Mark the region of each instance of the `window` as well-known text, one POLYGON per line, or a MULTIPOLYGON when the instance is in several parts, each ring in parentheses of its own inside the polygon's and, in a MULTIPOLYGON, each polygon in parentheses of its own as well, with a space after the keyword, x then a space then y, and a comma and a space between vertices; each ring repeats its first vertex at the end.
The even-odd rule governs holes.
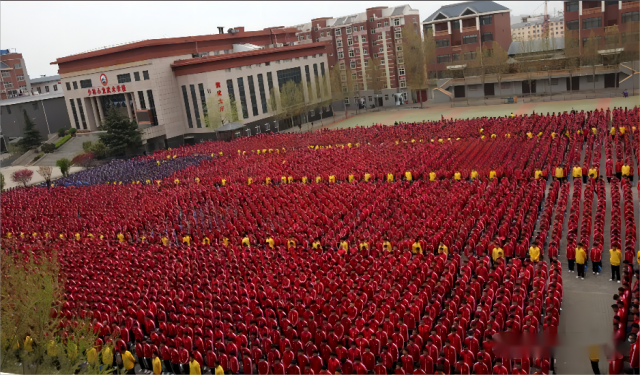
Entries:
POLYGON ((11 75, 9 71, 2 71, 1 74, 2 77, 10 77, 11 75))
POLYGON ((197 97, 195 89, 195 85, 191 84, 190 87, 191 94, 194 110, 194 112, 196 120, 197 128, 201 128, 202 126, 201 122, 199 109, 198 104, 197 97))
POLYGON ((406 80, 400 80, 400 88, 406 88, 406 80))
POLYGON ((75 102, 73 99, 69 99, 72 110, 73 115, 76 129, 79 129, 80 127, 77 113, 76 108, 75 102))
POLYGON ((598 28, 602 26, 601 23, 601 17, 595 17, 593 18, 583 19, 582 28, 583 30, 589 29, 598 28))
POLYGON ((385 94, 384 98, 385 102, 387 100, 389 100, 389 98, 388 94, 385 94))
POLYGON ((386 59, 382 58, 380 60, 380 65, 385 65, 385 60, 386 59))
POLYGON ((482 34, 481 38, 482 42, 488 42, 493 41, 493 37, 492 32, 488 32, 486 33, 482 33, 482 34))
POLYGON ((354 73, 352 73, 351 76, 352 76, 352 80, 356 80, 357 78, 356 74, 354 73))
POLYGON ((117 75, 118 84, 119 83, 124 83, 131 82, 131 75, 128 73, 126 74, 117 75))
POLYGON ((362 43, 366 43, 366 38, 363 34, 363 36, 361 36, 361 41, 362 43))
POLYGON ((263 74, 259 74, 257 75, 259 90, 261 100, 262 114, 267 113, 267 104, 265 92, 265 88, 263 80, 263 74))
MULTIPOLYGON (((244 86, 244 81, 242 77, 238 77, 237 80, 241 105, 243 118, 245 119, 249 117, 248 112, 245 93, 244 86)), ((280 84, 281 88, 284 83, 283 83, 280 84)), ((277 73, 280 75, 280 72, 277 73)), ((280 82, 280 78, 279 76, 279 80, 280 82)), ((295 83, 299 83, 299 80, 298 82, 295 83)))
POLYGON ((378 35, 378 40, 382 40, 383 38, 383 36, 382 35, 378 35))
POLYGON ((270 123, 266 123, 264 124, 265 128, 265 131, 270 131, 270 123))
POLYGON ((87 126, 84 113, 82 102, 82 99, 78 98, 77 101, 79 111, 83 129, 87 129, 87 126))
POLYGON ((139 103, 140 109, 144 110, 145 108, 146 110, 146 105, 143 91, 138 91, 139 103))
MULTIPOLYGON (((595 42, 596 48, 601 45, 600 44, 601 37, 602 36, 599 35, 595 36, 595 42)), ((590 38, 583 38, 582 42, 583 46, 583 47, 589 42, 590 38)))
POLYGON ((134 80, 136 81, 140 81, 140 76, 139 72, 134 72, 134 80))
POLYGON ((463 44, 470 44, 477 43, 477 35, 465 35, 467 36, 463 36, 463 44))
POLYGON ((348 46, 352 46, 353 44, 353 40, 350 36, 347 40, 347 42, 348 46))
MULTIPOLYGON (((233 82, 231 79, 227 80, 227 88, 229 96, 229 99, 230 105, 235 106, 236 104, 235 100, 235 95, 233 86, 233 82)), ((233 121, 238 121, 237 113, 236 112, 233 116, 233 121)), ((267 73, 270 74, 270 73, 271 72, 267 73)))
POLYGON ((354 51, 353 49, 349 49, 348 54, 349 57, 354 57, 355 55, 354 51))
POLYGON ((338 58, 340 59, 344 59, 344 53, 341 51, 339 51, 338 54, 338 58))
POLYGON ((384 21, 384 26, 386 26, 384 27, 389 26, 389 21, 384 21))
POLYGON ((342 41, 341 39, 337 39, 336 42, 336 46, 338 47, 342 47, 342 41))
POLYGON ((397 47, 396 45, 396 50, 398 51, 402 51, 403 49, 402 45, 398 45, 397 47))
POLYGON ((400 26, 400 20, 401 19, 397 18, 393 20, 394 24, 394 26, 400 26))
POLYGON ((70 82, 66 82, 66 89, 70 91, 71 89, 71 87, 70 82))
POLYGON ((456 29, 460 29, 460 20, 454 20, 456 21, 451 21, 451 26, 452 30, 456 29))
POLYGON ((346 27, 346 32, 347 34, 351 34, 352 32, 350 25, 349 27, 346 27))
POLYGON ((38 94, 41 94, 41 87, 37 87, 36 89, 37 89, 38 94))
POLYGON ((484 15, 486 16, 481 16, 479 17, 480 21, 480 25, 491 25, 492 23, 492 15, 484 15))
POLYGON ((464 55, 464 59, 467 60, 475 60, 476 58, 476 52, 474 51, 472 52, 465 52, 464 55))
MULTIPOLYGON (((147 95, 149 102, 149 109, 151 110, 153 119, 152 120, 153 125, 158 125, 156 113, 155 104, 152 92, 152 90, 147 90, 147 95)), ((206 105, 207 104, 203 103, 203 111, 206 117, 206 105)), ((204 93, 204 89, 202 89, 201 93, 201 97, 203 97, 204 93)), ((199 85, 202 86, 202 84, 199 85)))
POLYGON ((403 68, 399 68, 398 70, 398 74, 401 75, 405 75, 405 71, 404 66, 403 68))
POLYGON ((24 76, 22 75, 18 75, 17 77, 16 75, 17 81, 24 81, 24 76))
POLYGON ((437 58, 437 63, 445 63, 450 62, 450 55, 438 55, 437 58))
POLYGON ((340 70, 345 70, 345 66, 344 62, 340 62, 339 66, 340 70))
POLYGON ((375 32, 375 29, 371 29, 371 34, 375 34, 376 30, 375 32))
POLYGON ((511 87, 511 83, 509 82, 502 82, 501 85, 501 89, 510 89, 511 87))
POLYGON ((441 48, 450 46, 449 45, 449 40, 447 39, 436 39, 436 48, 441 48))
POLYGON ((557 86, 559 83, 559 79, 557 78, 552 78, 550 84, 553 86, 557 86))
POLYGON ((238 132, 235 132, 235 138, 239 138, 241 136, 241 132, 240 131, 236 131, 238 132))
POLYGON ((351 69, 355 69, 356 67, 356 62, 353 60, 351 60, 350 63, 350 67, 351 69))
POLYGON ((370 17, 369 22, 374 22, 374 17, 370 17))
POLYGON ((323 33, 322 31, 320 36, 323 37, 325 36, 324 31, 323 33))
POLYGON ((368 67, 368 60, 364 60, 364 66, 367 67, 368 67))
POLYGON ((188 98, 187 90, 185 85, 182 85, 183 98, 184 100, 185 108, 188 122, 188 126, 189 128, 193 128, 193 124, 191 114, 188 98))
POLYGON ((20 63, 16 64, 14 64, 14 69, 21 69, 22 67, 20 63))
POLYGON ((341 34, 341 29, 336 29, 335 32, 335 36, 340 36, 341 34))
POLYGON ((452 61, 459 61, 460 59, 460 53, 456 53, 452 54, 452 61))
POLYGON ((341 80, 342 82, 346 82, 347 78, 346 73, 341 73, 341 80))
MULTIPOLYGON (((587 78, 587 82, 589 83, 593 83, 594 81, 594 76, 592 75, 588 75, 587 78)), ((599 81, 599 77, 597 74, 595 77, 595 82, 598 82, 599 81)))
POLYGON ((396 31, 395 34, 395 39, 400 39, 402 38, 402 34, 401 31, 396 31))
POLYGON ((259 112, 258 111, 257 97, 256 96, 254 83, 253 76, 249 76, 247 77, 249 89, 251 101, 252 109, 253 116, 258 116, 259 112))
POLYGON ((344 102, 344 103, 348 105, 349 103, 349 97, 345 97, 344 102))
POLYGON ((78 89, 77 81, 74 81, 73 84, 73 88, 74 90, 78 89))
POLYGON ((566 10, 568 12, 578 11, 579 9, 579 2, 577 1, 572 1, 567 3, 566 10))
POLYGON ((637 11, 633 12, 623 13, 622 16, 621 23, 636 22, 640 21, 639 13, 640 12, 637 11))
POLYGON ((637 43, 640 34, 637 32, 633 32, 631 33, 621 33, 622 44, 623 43, 628 43, 635 42, 637 43))
POLYGON ((49 87, 50 86, 45 86, 45 92, 48 92, 46 93, 50 92, 49 87))
POLYGON ((85 80, 81 80, 80 83, 80 87, 83 88, 90 88, 92 87, 92 83, 91 79, 87 79, 85 80))

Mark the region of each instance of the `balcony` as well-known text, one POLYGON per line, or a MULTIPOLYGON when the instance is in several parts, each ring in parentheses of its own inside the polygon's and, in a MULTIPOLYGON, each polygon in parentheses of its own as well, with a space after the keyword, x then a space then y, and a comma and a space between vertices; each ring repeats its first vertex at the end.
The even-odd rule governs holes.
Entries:
POLYGON ((635 1, 623 1, 621 7, 621 9, 638 8, 640 4, 639 2, 635 1))
POLYGON ((454 45, 456 46, 452 46, 452 52, 454 53, 459 52, 461 51, 461 47, 463 46, 459 45, 454 45))
POLYGON ((443 36, 448 35, 448 30, 440 30, 435 32, 435 36, 443 36))
POLYGON ((585 9, 583 9, 583 13, 582 11, 583 16, 597 14, 602 12, 602 10, 600 6, 591 8, 585 9))
POLYGON ((478 31, 477 30, 476 26, 472 26, 468 27, 463 27, 462 29, 462 33, 474 32, 478 31))
POLYGON ((612 26, 606 26, 604 30, 605 30, 605 34, 610 34, 617 33, 619 30, 618 26, 616 25, 612 26))

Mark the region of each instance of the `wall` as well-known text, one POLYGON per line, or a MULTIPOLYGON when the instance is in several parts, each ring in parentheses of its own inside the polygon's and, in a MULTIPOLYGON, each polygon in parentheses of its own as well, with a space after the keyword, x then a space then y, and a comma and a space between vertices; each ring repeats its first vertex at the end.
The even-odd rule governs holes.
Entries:
POLYGON ((40 94, 46 94, 47 92, 45 88, 45 86, 49 86, 49 92, 52 92, 63 91, 63 84, 61 80, 54 80, 54 81, 35 83, 36 84, 31 84, 31 91, 30 91, 33 95, 37 95, 38 93, 37 89, 40 88, 40 94))
POLYGON ((5 70, 2 72, 9 72, 8 76, 2 78, 2 82, 10 82, 12 87, 7 87, 3 86, 6 92, 1 93, 0 99, 7 99, 8 92, 11 90, 15 90, 19 93, 21 89, 23 93, 30 92, 31 85, 24 59, 20 53, 11 53, 0 56, 0 61, 5 62, 12 70, 5 70), (23 76, 25 80, 21 81, 17 80, 17 76, 23 76), (21 68, 15 68, 15 64, 20 64, 21 68))
POLYGON ((48 134, 56 133, 59 128, 69 129, 71 126, 67 112, 64 98, 55 98, 19 104, 15 104, 7 106, 2 106, 0 114, 2 118, 2 134, 6 139, 23 136, 24 127, 25 125, 24 120, 23 109, 27 110, 27 115, 31 118, 42 136, 43 141, 47 139, 48 134), (37 109, 33 106, 37 102, 37 109))

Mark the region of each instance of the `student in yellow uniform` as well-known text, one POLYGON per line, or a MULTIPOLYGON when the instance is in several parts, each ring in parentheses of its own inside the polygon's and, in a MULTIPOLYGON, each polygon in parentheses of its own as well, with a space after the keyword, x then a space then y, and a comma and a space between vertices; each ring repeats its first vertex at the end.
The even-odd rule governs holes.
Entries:
POLYGON ((389 173, 388 172, 386 179, 387 182, 393 182, 393 174, 389 173))
POLYGON ((308 182, 308 178, 305 176, 303 176, 301 180, 303 184, 306 184, 308 182))
POLYGON ((93 348, 88 349, 86 355, 88 364, 92 366, 98 365, 97 364, 97 351, 95 347, 91 347, 93 348))
POLYGON ((268 237, 265 241, 268 246, 272 249, 274 248, 275 244, 275 242, 271 236, 268 236, 268 237))
POLYGON ((187 235, 182 238, 182 242, 187 244, 187 246, 190 246, 191 237, 188 235, 187 235))
POLYGON ((287 246, 289 248, 295 248, 297 244, 295 239, 294 237, 290 237, 288 241, 287 246))
POLYGON ((241 245, 244 246, 249 247, 250 245, 250 240, 247 234, 245 233, 241 242, 241 245))
POLYGON ((293 183, 294 180, 292 176, 289 176, 287 179, 289 184, 293 183))
POLYGON ((637 262, 640 268, 640 251, 638 251, 637 254, 637 262))
POLYGON ((197 176, 195 179, 196 184, 199 184, 200 182, 200 180, 197 176))
POLYGON ((418 239, 417 237, 412 245, 412 253, 415 254, 423 254, 423 251, 418 239))
POLYGON ((388 251, 386 252, 390 252, 392 251, 392 247, 391 242, 387 239, 389 238, 385 238, 383 242, 383 250, 388 251))
POLYGON ((153 373, 157 375, 160 375, 162 372, 162 365, 161 361, 156 352, 154 352, 153 355, 152 363, 153 373))
POLYGON ((74 362, 78 355, 78 350, 77 345, 72 339, 68 341, 67 346, 67 357, 74 362))
POLYGON ((405 177, 407 181, 412 181, 412 173, 408 171, 406 172, 405 173, 405 177))
POLYGON ((169 241, 169 239, 165 236, 164 238, 163 236, 161 240, 164 246, 168 245, 169 241))
POLYGON ((221 182, 222 186, 225 186, 226 184, 226 179, 222 179, 221 182))
POLYGON ((447 255, 447 256, 449 255, 449 251, 447 246, 442 242, 439 245, 438 250, 438 254, 443 254, 443 253, 447 255))
POLYGON ((124 242, 124 235, 122 233, 118 233, 117 238, 121 243, 124 242))
POLYGON ((588 174, 590 178, 595 179, 598 177, 598 169, 594 167, 590 167, 592 168, 589 168, 588 174))
POLYGON ((108 344, 103 347, 102 352, 102 363, 109 369, 114 366, 113 365, 113 350, 111 345, 109 344, 108 344))
POLYGON ((576 278, 580 277, 584 281, 586 263, 587 259, 587 254, 582 243, 579 243, 576 249, 576 262, 578 270, 578 274, 576 278))
POLYGON ((430 172, 429 175, 430 181, 435 181, 437 177, 436 173, 434 172, 430 172))
POLYGON ((322 245, 319 239, 320 238, 316 238, 314 242, 312 244, 312 248, 315 249, 321 249, 322 247, 322 245))
POLYGON ((47 345, 47 355, 51 357, 57 357, 57 346, 55 340, 50 340, 48 344, 47 345))
POLYGON ((204 237, 202 241, 202 244, 205 245, 209 245, 210 243, 210 241, 208 237, 204 237))
POLYGON ((536 170, 534 173, 534 178, 537 179, 541 179, 543 176, 543 172, 540 170, 536 170))
POLYGON ((461 178, 461 173, 459 172, 455 172, 454 177, 454 179, 459 181, 461 178))
POLYGON ((614 136, 616 132, 615 128, 613 125, 610 130, 611 137, 612 136, 614 136))
POLYGON ((534 241, 529 249, 529 256, 532 262, 537 262, 539 261, 541 252, 539 247, 538 246, 538 242, 536 241, 534 241))
POLYGON ((317 176, 315 180, 316 183, 320 183, 322 179, 320 176, 317 176))
POLYGON ((287 179, 286 176, 282 176, 281 178, 281 182, 282 184, 286 184, 287 183, 287 179))
POLYGON ((365 173, 364 178, 365 182, 369 182, 371 178, 371 175, 369 173, 365 173))
POLYGON ((582 178, 582 169, 580 166, 576 165, 575 165, 572 170, 572 175, 575 180, 577 178, 580 179, 582 178))
POLYGON ((619 126, 619 131, 621 135, 624 135, 626 130, 627 129, 623 126, 621 126, 620 128, 619 126))
POLYGON ((622 176, 628 179, 631 175, 631 168, 629 165, 625 164, 621 167, 622 176))
POLYGON ((329 183, 335 183, 336 179, 337 178, 333 175, 332 175, 330 176, 329 177, 329 183))
POLYGON ((199 375, 201 374, 201 370, 199 362, 195 360, 192 351, 189 356, 189 370, 190 375, 199 375))
POLYGON ((504 253, 503 249, 499 247, 495 247, 492 251, 492 256, 493 264, 495 265, 497 260, 500 259, 504 258, 504 253))
POLYGON ((251 185, 253 181, 253 180, 250 176, 248 179, 248 185, 251 185))
POLYGON ((359 248, 361 251, 364 250, 369 250, 369 243, 362 239, 360 243, 359 244, 359 248))
POLYGON ((497 175, 495 171, 493 170, 491 170, 489 174, 489 179, 493 180, 494 179, 498 176, 497 175))
POLYGON ((472 170, 470 176, 471 180, 474 180, 478 178, 478 172, 476 170, 472 170))
POLYGON ((608 281, 612 281, 617 278, 617 282, 620 283, 620 265, 622 258, 622 254, 619 248, 618 248, 614 246, 610 251, 610 260, 612 272, 612 278, 608 281))
POLYGON ((534 135, 530 132, 527 132, 526 134, 529 139, 531 139, 533 136, 534 135))
POLYGON ((217 375, 224 375, 224 370, 220 364, 218 360, 216 360, 214 374, 217 375))
POLYGON ((30 335, 28 335, 25 337, 24 344, 24 350, 28 352, 34 351, 33 350, 33 340, 30 335))
POLYGON ((564 170, 563 167, 559 167, 561 166, 557 167, 556 166, 554 177, 560 181, 560 182, 564 182, 565 178, 564 174, 564 170))
POLYGON ((265 182, 268 186, 271 182, 271 178, 270 177, 266 177, 265 182))
POLYGON ((131 352, 127 350, 123 347, 124 348, 121 348, 122 359, 124 366, 127 371, 127 374, 135 374, 135 365, 136 361, 131 352))
POLYGON ((346 238, 342 238, 344 239, 340 242, 340 249, 342 249, 346 251, 344 252, 349 252, 349 244, 346 240, 346 238))

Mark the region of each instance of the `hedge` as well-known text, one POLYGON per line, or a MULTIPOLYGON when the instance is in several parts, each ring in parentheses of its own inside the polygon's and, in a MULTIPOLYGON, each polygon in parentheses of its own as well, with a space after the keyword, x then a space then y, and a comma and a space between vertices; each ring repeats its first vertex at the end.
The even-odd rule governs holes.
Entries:
POLYGON ((58 148, 67 142, 72 136, 71 135, 67 135, 62 138, 63 139, 58 140, 55 144, 55 148, 57 149, 58 148))

